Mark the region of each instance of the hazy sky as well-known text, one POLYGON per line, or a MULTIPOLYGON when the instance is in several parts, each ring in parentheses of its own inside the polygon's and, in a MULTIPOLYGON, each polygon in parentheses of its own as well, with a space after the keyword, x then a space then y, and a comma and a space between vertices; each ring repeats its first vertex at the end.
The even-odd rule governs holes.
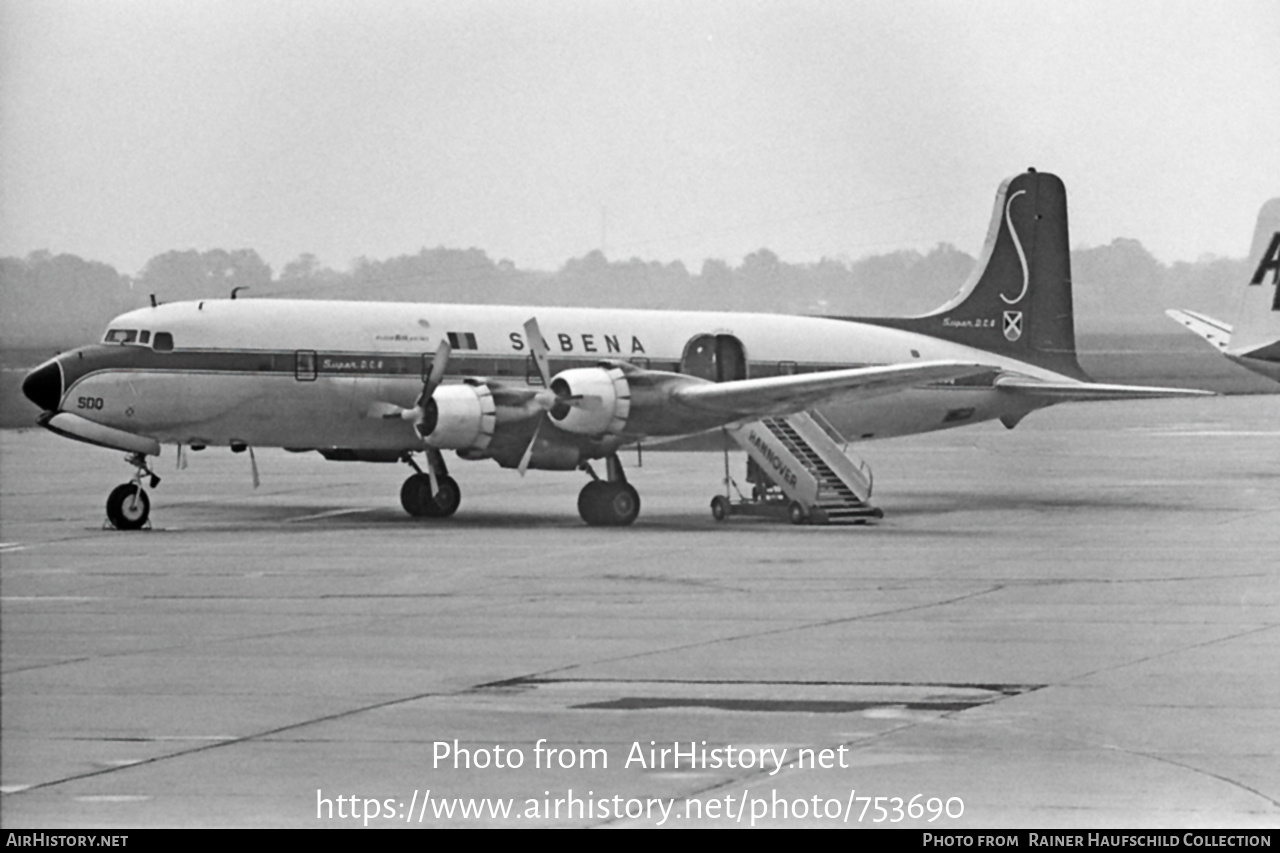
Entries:
POLYGON ((552 269, 603 244, 611 259, 684 260, 695 272, 707 256, 735 262, 762 246, 795 263, 949 242, 976 255, 999 180, 1031 166, 1059 174, 1068 185, 1073 245, 1098 245, 1119 236, 1138 238, 1163 261, 1245 255, 1259 205, 1280 191, 1280 22, 1275 0, 980 2, 708 2, 307 0, 0 0, 0 255, 67 251, 136 273, 151 256, 170 249, 254 248, 277 270, 304 251, 339 269, 358 256, 382 258, 436 246, 477 247, 526 268, 552 269))

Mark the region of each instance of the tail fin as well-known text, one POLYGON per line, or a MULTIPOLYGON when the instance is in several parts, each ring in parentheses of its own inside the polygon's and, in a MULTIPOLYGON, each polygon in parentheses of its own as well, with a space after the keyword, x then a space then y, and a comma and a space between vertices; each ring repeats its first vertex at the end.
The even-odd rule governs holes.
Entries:
POLYGON ((1233 325, 1229 353, 1238 356, 1280 362, 1280 198, 1274 198, 1265 203, 1260 210, 1249 256, 1250 279, 1244 285, 1239 309, 1233 325))
POLYGON ((1065 186, 1055 175, 1030 171, 1005 180, 998 189, 986 243, 973 273, 954 298, 930 314, 912 318, 851 318, 863 322, 907 330, 1005 355, 1081 380, 1088 380, 1076 358, 1065 186))

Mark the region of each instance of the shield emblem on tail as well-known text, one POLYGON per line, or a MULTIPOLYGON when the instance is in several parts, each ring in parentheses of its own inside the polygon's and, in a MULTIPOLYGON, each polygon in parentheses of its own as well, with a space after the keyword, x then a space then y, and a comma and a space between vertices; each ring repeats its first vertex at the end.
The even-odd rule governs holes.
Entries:
POLYGON ((1023 313, 1020 311, 1005 311, 1003 314, 1003 333, 1007 340, 1011 342, 1016 342, 1022 336, 1023 328, 1023 313))

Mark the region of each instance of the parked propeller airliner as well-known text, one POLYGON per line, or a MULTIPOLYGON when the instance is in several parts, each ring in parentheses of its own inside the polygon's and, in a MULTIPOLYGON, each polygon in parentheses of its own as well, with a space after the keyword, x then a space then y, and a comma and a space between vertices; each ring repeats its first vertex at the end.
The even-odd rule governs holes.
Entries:
POLYGON ((1253 271, 1249 281, 1242 288, 1238 310, 1233 324, 1194 311, 1171 309, 1165 311, 1169 316, 1202 337, 1230 360, 1261 375, 1280 381, 1280 197, 1265 202, 1259 213, 1249 255, 1250 267, 1253 271))
POLYGON ((1174 396, 1201 392, 1092 383, 1078 365, 1075 352, 1065 188, 1057 177, 1032 170, 1002 183, 979 264, 955 298, 925 317, 868 319, 732 313, 251 299, 180 302, 132 311, 113 320, 101 342, 59 355, 28 374, 23 392, 43 410, 38 423, 61 435, 126 452, 136 475, 108 498, 107 515, 116 528, 141 528, 150 514, 143 479, 159 484, 147 461, 166 443, 198 449, 219 444, 236 451, 266 446, 319 451, 326 459, 408 463, 416 471, 401 488, 402 504, 414 516, 449 516, 459 507, 460 488, 448 473, 442 451, 453 449, 462 460, 495 459, 502 467, 586 471, 591 477, 579 496, 579 513, 589 525, 625 525, 637 518, 640 502, 616 455, 628 444, 725 428, 743 444, 769 481, 794 496, 792 518, 822 520, 836 512, 822 495, 853 488, 847 502, 864 507, 871 481, 857 485, 858 471, 825 479, 823 453, 840 470, 838 431, 855 440, 913 434, 999 418, 1010 429, 1031 411, 1062 401, 1174 396), (605 477, 598 479, 589 462, 605 459, 605 477), (426 472, 414 460, 424 453, 426 472))

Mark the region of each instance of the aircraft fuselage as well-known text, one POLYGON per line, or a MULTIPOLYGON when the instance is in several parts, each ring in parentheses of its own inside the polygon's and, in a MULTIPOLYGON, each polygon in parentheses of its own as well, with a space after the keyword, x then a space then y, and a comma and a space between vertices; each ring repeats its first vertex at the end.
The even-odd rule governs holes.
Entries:
MULTIPOLYGON (((919 334, 838 319, 724 312, 683 312, 263 299, 173 303, 131 312, 112 321, 108 336, 133 337, 132 342, 93 344, 58 357, 63 383, 58 408, 117 429, 153 437, 161 443, 394 450, 421 446, 411 424, 370 413, 380 403, 410 408, 420 394, 438 342, 450 341, 449 379, 473 376, 516 387, 540 386, 522 324, 532 316, 540 322, 553 373, 606 360, 626 362, 653 371, 687 372, 701 368, 705 378, 715 379, 716 358, 697 349, 730 345, 734 356, 720 359, 740 379, 939 359, 971 360, 1050 380, 1061 377, 1032 365, 919 334)), ((942 383, 844 407, 837 398, 819 408, 850 439, 891 437, 1027 413, 1027 403, 984 384, 970 386, 942 383)), ((621 442, 683 434, 712 426, 674 418, 631 421, 621 442)))

